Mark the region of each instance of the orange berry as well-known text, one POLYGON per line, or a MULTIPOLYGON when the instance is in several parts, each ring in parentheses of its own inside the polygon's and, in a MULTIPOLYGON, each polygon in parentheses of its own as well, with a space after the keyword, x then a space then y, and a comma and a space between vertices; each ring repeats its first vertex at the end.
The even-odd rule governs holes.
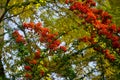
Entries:
POLYGON ((34 59, 29 62, 31 64, 37 64, 37 61, 34 59))
POLYGON ((40 50, 37 50, 35 53, 35 59, 39 59, 40 57, 40 50))
POLYGON ((42 76, 46 73, 42 70, 40 72, 41 77, 42 76))
POLYGON ((32 75, 28 73, 26 73, 25 76, 27 78, 32 78, 32 75))
POLYGON ((27 70, 31 70, 31 67, 29 66, 24 66, 24 69, 27 70))
POLYGON ((65 53, 67 50, 68 49, 64 46, 60 46, 60 49, 64 51, 65 53))
POLYGON ((68 4, 69 2, 69 0, 65 0, 65 3, 68 4))

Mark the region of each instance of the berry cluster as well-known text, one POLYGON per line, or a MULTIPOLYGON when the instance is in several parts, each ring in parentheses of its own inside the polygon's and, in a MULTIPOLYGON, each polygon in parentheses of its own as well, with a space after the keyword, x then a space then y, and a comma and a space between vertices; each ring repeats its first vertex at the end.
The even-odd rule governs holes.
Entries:
MULTIPOLYGON (((64 46, 60 46, 61 42, 59 39, 59 37, 58 33, 52 34, 54 33, 51 33, 49 29, 45 27, 44 28, 40 22, 35 24, 34 22, 29 22, 31 23, 23 23, 23 29, 27 29, 24 31, 28 30, 29 32, 29 30, 33 32, 38 36, 39 40, 39 42, 45 44, 46 49, 49 50, 50 53, 52 51, 53 52, 58 50, 59 52, 59 50, 65 52, 67 51, 67 48, 64 46)), ((39 49, 35 49, 36 51, 32 55, 30 54, 31 57, 29 57, 29 55, 25 57, 24 58, 25 63, 24 66, 25 74, 23 75, 27 78, 25 79, 33 79, 34 75, 33 71, 34 72, 36 72, 35 69, 39 70, 37 71, 37 75, 39 71, 39 77, 41 77, 45 75, 47 68, 46 68, 47 66, 45 62, 44 64, 43 58, 44 58, 41 54, 41 50, 39 49), (40 67, 40 68, 38 67, 39 65, 40 67), (38 63, 41 62, 43 63, 38 63)), ((23 36, 16 30, 12 33, 14 40, 15 38, 16 43, 23 44, 27 43, 27 42, 23 36)), ((30 43, 28 42, 28 44, 24 45, 21 46, 26 46, 30 43)), ((23 53, 25 52, 23 51, 22 51, 23 53)))
MULTIPOLYGON (((80 18, 84 19, 85 20, 81 23, 85 25, 88 24, 92 25, 91 26, 91 28, 93 28, 91 32, 91 37, 93 34, 93 32, 95 36, 94 36, 92 41, 90 41, 88 37, 84 37, 81 39, 79 39, 85 42, 89 42, 88 41, 92 43, 93 45, 94 41, 93 41, 95 37, 96 36, 98 35, 98 36, 103 38, 104 40, 105 38, 104 43, 106 43, 108 47, 108 45, 112 48, 112 50, 116 51, 116 53, 120 53, 120 35, 119 37, 120 31, 120 27, 117 27, 115 23, 114 25, 111 20, 112 18, 112 16, 107 12, 100 9, 96 9, 94 6, 97 4, 92 0, 85 0, 82 2, 77 1, 75 0, 71 3, 67 0, 66 0, 67 4, 71 4, 70 9, 72 11, 80 18)), ((105 56, 112 61, 116 60, 115 59, 115 56, 112 54, 108 54, 108 52, 105 56)), ((104 48, 102 49, 100 50, 104 50, 104 48)), ((106 46, 105 50, 106 49, 107 48, 106 46)), ((95 49, 96 51, 96 48, 95 49)))
POLYGON ((47 28, 46 27, 42 27, 42 24, 40 22, 36 24, 35 24, 32 22, 28 23, 23 23, 23 27, 27 29, 34 30, 36 34, 37 33, 38 34, 40 38, 39 39, 41 43, 46 43, 47 47, 45 47, 51 50, 55 50, 54 51, 60 48, 61 50, 66 51, 67 50, 66 47, 62 46, 60 46, 61 41, 58 39, 58 33, 53 34, 49 32, 51 31, 47 28), (62 48, 61 49, 61 47, 62 47, 62 48), (64 48, 63 49, 63 47, 64 47, 64 48))
MULTIPOLYGON (((25 62, 28 64, 24 65, 24 67, 25 71, 26 69, 25 76, 27 79, 31 79, 32 78, 32 74, 35 74, 31 72, 34 72, 34 68, 38 68, 37 67, 39 63, 38 63, 40 60, 41 56, 41 52, 38 48, 38 50, 35 51, 37 52, 35 52, 33 57, 29 58, 31 57, 25 57, 25 62)), ((37 70, 39 70, 38 73, 39 71, 39 76, 43 76, 45 72, 46 71, 44 71, 40 69, 37 70)), ((41 64, 41 66, 45 68, 45 66, 41 64)))
POLYGON ((12 34, 12 35, 15 39, 16 43, 24 43, 25 45, 25 40, 23 36, 17 31, 19 30, 15 30, 12 34))

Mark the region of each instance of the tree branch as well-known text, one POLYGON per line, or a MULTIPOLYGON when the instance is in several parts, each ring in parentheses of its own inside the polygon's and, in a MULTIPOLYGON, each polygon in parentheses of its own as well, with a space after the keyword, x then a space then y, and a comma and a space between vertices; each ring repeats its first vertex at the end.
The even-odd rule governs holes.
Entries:
MULTIPOLYGON (((1 24, 2 20, 7 12, 8 10, 6 6, 5 9, 1 17, 0 18, 0 22, 1 24)), ((9 5, 7 4, 11 1, 9 0, 7 0, 6 4, 4 5, 7 6, 9 5)))

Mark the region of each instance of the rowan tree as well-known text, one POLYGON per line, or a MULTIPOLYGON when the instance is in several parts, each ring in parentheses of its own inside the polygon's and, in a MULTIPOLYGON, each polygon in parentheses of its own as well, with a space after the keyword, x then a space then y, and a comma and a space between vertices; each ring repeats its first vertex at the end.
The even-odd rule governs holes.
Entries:
POLYGON ((118 20, 113 12, 115 9, 111 10, 111 6, 113 6, 118 3, 111 4, 108 0, 104 1, 96 0, 97 1, 89 0, 34 0, 7 0, 3 1, 0 1, 0 3, 6 5, 1 5, 1 11, 3 8, 3 13, 0 19, 0 22, 4 21, 2 28, 5 30, 2 36, 8 35, 3 42, 2 49, 2 61, 4 66, 4 70, 8 77, 15 80, 20 79, 36 80, 43 79, 51 80, 56 78, 53 76, 57 75, 57 78, 68 80, 81 80, 86 79, 99 80, 109 80, 113 79, 115 80, 119 79, 119 75, 120 73, 119 68, 120 62, 119 58, 120 50, 120 28, 118 22, 118 20))

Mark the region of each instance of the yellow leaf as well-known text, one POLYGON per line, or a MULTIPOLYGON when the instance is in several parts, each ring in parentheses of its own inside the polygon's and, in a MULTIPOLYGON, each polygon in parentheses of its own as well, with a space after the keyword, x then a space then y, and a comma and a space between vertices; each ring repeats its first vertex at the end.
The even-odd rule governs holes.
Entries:
POLYGON ((111 68, 107 68, 106 71, 106 76, 110 76, 110 75, 114 74, 111 68))
POLYGON ((39 63, 43 65, 44 64, 43 61, 39 61, 41 62, 39 63))
POLYGON ((45 80, 53 80, 51 78, 47 77, 45 77, 45 80))

